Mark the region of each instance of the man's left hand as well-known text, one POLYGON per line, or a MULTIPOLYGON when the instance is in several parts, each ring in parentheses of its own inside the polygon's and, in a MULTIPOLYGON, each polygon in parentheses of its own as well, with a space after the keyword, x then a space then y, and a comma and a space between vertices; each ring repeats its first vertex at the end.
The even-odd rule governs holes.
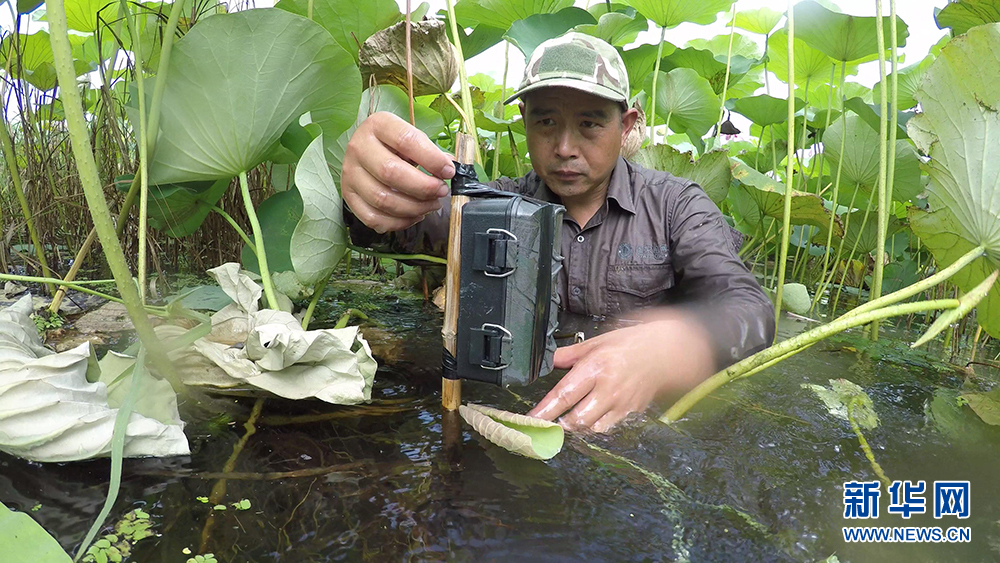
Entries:
POLYGON ((527 415, 552 421, 561 416, 559 423, 569 431, 592 429, 598 432, 606 432, 630 413, 644 411, 656 397, 666 392, 690 389, 712 374, 714 367, 710 337, 699 322, 687 314, 671 312, 649 322, 603 334, 582 343, 556 349, 554 362, 556 369, 571 369, 562 379, 527 415))

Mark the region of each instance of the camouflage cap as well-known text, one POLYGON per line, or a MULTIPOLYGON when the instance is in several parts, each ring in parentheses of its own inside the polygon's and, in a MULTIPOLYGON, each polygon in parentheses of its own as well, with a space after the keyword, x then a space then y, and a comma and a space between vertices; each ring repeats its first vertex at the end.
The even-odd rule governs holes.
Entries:
POLYGON ((601 39, 578 32, 570 32, 563 35, 543 42, 533 51, 526 65, 524 77, 518 90, 503 103, 509 103, 527 93, 543 87, 558 86, 573 88, 627 105, 629 90, 628 75, 623 61, 615 48, 601 39))

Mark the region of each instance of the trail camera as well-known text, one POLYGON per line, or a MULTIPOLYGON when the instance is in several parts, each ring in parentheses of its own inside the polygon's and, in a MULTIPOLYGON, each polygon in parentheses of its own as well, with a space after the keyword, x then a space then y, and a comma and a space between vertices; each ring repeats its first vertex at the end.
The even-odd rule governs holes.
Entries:
POLYGON ((472 199, 462 208, 460 281, 455 368, 458 377, 503 385, 528 383, 552 370, 558 311, 557 275, 562 265, 560 247, 563 207, 510 193, 493 190, 482 184, 475 183, 475 171, 465 166, 466 177, 464 191, 472 199))

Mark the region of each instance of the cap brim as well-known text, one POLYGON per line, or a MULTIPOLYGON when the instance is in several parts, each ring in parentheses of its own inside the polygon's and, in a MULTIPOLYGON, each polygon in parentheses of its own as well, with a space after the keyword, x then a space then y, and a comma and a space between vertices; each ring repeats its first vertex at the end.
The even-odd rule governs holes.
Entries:
POLYGON ((525 94, 542 88, 553 87, 565 87, 574 89, 598 96, 613 101, 626 104, 628 103, 627 98, 605 86, 570 78, 552 78, 545 79, 527 86, 517 91, 503 102, 506 105, 519 98, 525 94))

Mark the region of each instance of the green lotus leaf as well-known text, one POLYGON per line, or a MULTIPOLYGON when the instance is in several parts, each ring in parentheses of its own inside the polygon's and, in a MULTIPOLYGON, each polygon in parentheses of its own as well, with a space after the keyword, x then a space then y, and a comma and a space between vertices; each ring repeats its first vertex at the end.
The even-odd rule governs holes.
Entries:
MULTIPOLYGON (((726 54, 717 55, 711 51, 690 47, 679 49, 664 57, 660 67, 664 72, 679 68, 687 68, 695 70, 700 76, 708 80, 715 94, 721 94, 726 84, 725 80, 727 73, 726 54)), ((735 53, 730 60, 729 71, 729 85, 734 85, 756 64, 756 60, 748 59, 735 53)))
POLYGON ((295 186, 302 200, 302 214, 291 237, 289 250, 296 275, 304 285, 314 285, 326 279, 343 256, 347 247, 347 233, 343 221, 342 200, 337 186, 334 182, 324 156, 323 140, 321 135, 315 139, 304 152, 295 170, 295 186))
MULTIPOLYGON (((880 105, 867 103, 861 98, 855 97, 845 101, 844 106, 863 120, 874 131, 879 131, 881 126, 880 111, 880 105)), ((898 122, 897 139, 907 139, 909 135, 905 125, 914 114, 907 112, 897 112, 898 122)))
POLYGON ((327 30, 337 44, 353 56, 356 62, 359 56, 359 47, 373 34, 400 21, 402 16, 396 3, 392 0, 374 0, 361 2, 353 0, 280 0, 274 7, 305 17, 308 15, 309 6, 312 5, 312 20, 327 30))
POLYGON ((150 186, 148 202, 148 221, 150 226, 175 238, 187 236, 197 231, 212 210, 212 206, 218 202, 228 189, 231 179, 227 178, 220 180, 150 186))
MULTIPOLYGON (((633 49, 625 50, 621 52, 628 76, 632 95, 642 90, 642 86, 648 75, 654 70, 658 45, 643 44, 633 49)), ((666 56, 672 53, 677 48, 668 42, 663 42, 662 56, 666 56)))
MULTIPOLYGON (((796 35, 793 48, 795 68, 795 85, 802 87, 808 84, 814 85, 829 82, 831 74, 831 69, 835 64, 838 77, 840 72, 840 65, 821 51, 810 46, 796 35)), ((788 70, 788 57, 787 50, 788 40, 786 31, 782 30, 771 35, 767 45, 768 69, 783 81, 787 82, 788 70)), ((857 66, 848 64, 847 75, 854 75, 857 71, 857 66)))
POLYGON ((730 160, 725 150, 714 151, 705 154, 693 162, 691 153, 682 153, 672 146, 664 145, 651 145, 639 150, 634 158, 635 162, 647 168, 669 172, 675 176, 688 179, 698 183, 710 198, 718 204, 726 199, 732 177, 730 160))
MULTIPOLYGON (((502 29, 482 24, 472 25, 472 31, 467 35, 462 25, 458 26, 463 55, 467 60, 481 53, 502 41, 507 28, 502 29)), ((451 37, 451 32, 449 26, 449 40, 451 37)), ((446 16, 444 21, 448 24, 446 16)))
POLYGON ((849 413, 855 421, 861 428, 870 430, 876 428, 880 422, 870 398, 861 387, 845 379, 830 379, 830 388, 813 384, 802 384, 802 388, 812 390, 833 415, 844 420, 848 420, 849 413), (849 406, 853 401, 854 407, 849 410, 849 406))
MULTIPOLYGON (((824 149, 829 159, 828 163, 833 174, 841 165, 841 190, 845 192, 844 187, 859 185, 869 194, 874 193, 878 183, 880 157, 879 156, 879 132, 874 130, 857 115, 848 114, 845 119, 835 121, 826 132, 823 138, 824 149), (844 144, 844 155, 840 154, 841 144, 844 144)), ((894 178, 891 195, 893 200, 903 202, 912 200, 923 191, 919 158, 911 143, 900 139, 896 144, 896 153, 894 178)), ((859 207, 862 202, 858 201, 854 206, 859 207)))
POLYGON ((0 503, 0 546, 3 550, 4 557, 11 561, 31 561, 35 563, 69 563, 73 560, 61 547, 58 541, 49 534, 33 519, 27 513, 11 511, 4 503, 0 503))
POLYGON ((996 426, 1000 426, 1000 388, 984 393, 964 393, 960 395, 966 401, 969 406, 980 418, 984 422, 990 425, 996 426))
MULTIPOLYGON (((414 96, 447 93, 458 77, 458 66, 457 53, 447 37, 444 23, 435 19, 411 23, 411 72, 414 96)), ((376 32, 365 41, 359 54, 363 84, 369 84, 372 74, 379 84, 392 84, 406 91, 407 86, 405 22, 401 22, 386 29, 376 32)))
POLYGON ((512 452, 531 458, 545 460, 552 458, 562 449, 564 434, 562 427, 555 423, 536 418, 475 404, 459 406, 460 415, 473 429, 491 442, 512 452))
MULTIPOLYGON (((927 212, 911 206, 908 211, 908 217, 911 228, 922 244, 930 250, 940 268, 945 268, 977 246, 965 238, 961 233, 963 229, 956 215, 949 208, 942 208, 932 212, 927 212)), ((975 260, 949 280, 963 291, 967 292, 972 290, 996 270, 996 262, 991 256, 975 260)), ((976 311, 976 320, 988 334, 996 338, 1000 338, 1000 293, 995 284, 985 299, 978 304, 976 311)))
MULTIPOLYGON (((273 272, 280 272, 294 270, 290 252, 292 234, 302 218, 303 208, 303 199, 295 188, 273 194, 261 202, 256 211, 261 228, 261 235, 263 239, 269 268, 273 272)), ((260 270, 256 254, 244 244, 241 256, 241 262, 246 270, 259 274, 260 270)))
POLYGON ((550 14, 558 12, 573 5, 573 0, 459 0, 455 5, 456 18, 462 27, 471 27, 477 24, 505 30, 509 30, 513 23, 537 14, 550 14))
MULTIPOLYGON (((761 214, 777 219, 782 219, 784 210, 784 185, 760 173, 738 160, 733 159, 732 176, 741 183, 740 188, 756 203, 761 214)), ((825 238, 830 222, 830 213, 824 206, 822 199, 819 195, 792 190, 790 223, 797 225, 803 224, 819 227, 821 236, 825 238)), ((843 237, 843 228, 838 217, 834 219, 834 235, 843 237)))
MULTIPOLYGON (((929 55, 918 63, 898 70, 898 88, 897 109, 903 111, 913 108, 917 105, 915 94, 922 82, 927 70, 937 57, 929 55)), ((872 89, 872 99, 880 99, 880 94, 882 83, 878 82, 872 89)), ((887 98, 891 101, 891 86, 892 74, 888 75, 886 83, 889 88, 887 98)))
POLYGON ((582 24, 575 27, 575 31, 588 34, 601 39, 614 46, 622 47, 635 41, 639 34, 648 30, 649 22, 646 18, 630 7, 624 12, 612 12, 593 14, 599 18, 596 24, 582 24))
POLYGON ((967 33, 973 27, 989 23, 1000 22, 1000 3, 996 0, 952 0, 934 16, 938 27, 942 29, 950 28, 955 36, 967 33))
POLYGON ((807 314, 811 307, 811 300, 808 290, 805 285, 798 283, 786 283, 783 287, 783 291, 782 308, 793 313, 803 315, 807 314))
POLYGON ((671 28, 686 22, 690 22, 698 24, 710 24, 715 22, 719 13, 730 9, 735 0, 704 0, 697 2, 686 0, 626 0, 626 3, 661 27, 671 28))
MULTIPOLYGON (((864 210, 858 210, 839 216, 840 223, 845 225, 843 234, 844 244, 843 248, 845 255, 850 255, 859 259, 870 255, 876 250, 878 229, 877 224, 877 215, 872 204, 873 209, 868 212, 868 217, 866 222, 864 210)), ((904 228, 904 223, 894 216, 890 216, 887 225, 887 239, 904 228)), ((812 237, 812 244, 826 245, 826 233, 812 237)), ((837 236, 834 241, 842 237, 837 236)), ((835 242, 834 247, 839 245, 835 242)))
POLYGON ((65 10, 68 28, 73 30, 92 33, 97 30, 99 18, 105 22, 112 22, 117 19, 120 7, 120 2, 116 0, 65 0, 65 10))
POLYGON ((748 31, 762 35, 769 35, 785 15, 781 12, 765 7, 754 10, 748 10, 737 12, 735 19, 735 26, 748 31))
MULTIPOLYGON (((6 68, 10 58, 10 71, 12 75, 25 81, 41 90, 50 90, 56 86, 56 77, 53 57, 49 35, 46 31, 39 31, 29 35, 19 34, 8 34, 0 44, 0 68, 6 68)), ((83 61, 74 61, 74 67, 79 75, 84 74, 90 70, 89 65, 83 61)), ((71 46, 76 50, 86 41, 86 37, 70 35, 71 46)))
MULTIPOLYGON (((730 35, 727 33, 708 39, 696 38, 689 41, 686 46, 711 51, 719 61, 725 64, 730 51, 730 35)), ((756 64, 762 60, 763 56, 762 48, 753 40, 741 33, 733 33, 732 38, 732 55, 737 55, 752 61, 756 64)))
POLYGON ((32 12, 44 3, 44 0, 17 0, 17 10, 19 14, 28 14, 32 12))
MULTIPOLYGON (((805 0, 794 5, 795 27, 795 37, 837 61, 858 61, 878 54, 877 31, 878 19, 874 17, 865 17, 851 16, 830 10, 811 0, 805 0)), ((904 46, 908 35, 907 25, 897 15, 897 25, 896 46, 904 46)), ((889 49, 893 43, 890 34, 891 17, 883 17, 884 41, 884 49, 889 49)))
MULTIPOLYGON (((928 186, 930 213, 919 214, 911 211, 913 230, 931 250, 940 267, 945 267, 957 258, 956 252, 984 245, 988 258, 976 261, 952 280, 964 291, 969 291, 1000 265, 1000 198, 995 197, 1000 191, 1000 125, 1000 65, 982 63, 1000 58, 1000 24, 993 23, 972 28, 967 34, 955 38, 942 49, 941 54, 927 71, 923 84, 916 96, 923 112, 909 121, 908 130, 917 147, 931 159, 925 166, 930 178, 928 186)), ((977 318, 990 335, 1000 337, 1000 304, 994 289, 978 307, 977 318)))
POLYGON ((538 45, 547 40, 558 36, 579 25, 594 25, 598 21, 588 12, 580 8, 568 7, 554 13, 535 14, 524 19, 513 22, 504 37, 520 50, 527 60, 538 45))
POLYGON ((266 157, 289 125, 307 111, 329 138, 336 138, 354 122, 360 96, 360 74, 348 53, 338 46, 323 28, 307 19, 282 10, 268 8, 218 15, 202 20, 175 44, 162 103, 161 127, 149 171, 151 181, 156 184, 230 178, 250 169, 266 157))
MULTIPOLYGON (((709 82, 695 71, 688 68, 676 68, 667 73, 660 71, 657 76, 657 99, 656 108, 657 116, 665 121, 674 133, 686 133, 698 137, 705 134, 716 122, 720 116, 721 103, 709 82)), ((646 79, 644 90, 648 93, 652 92, 653 74, 646 79)))
MULTIPOLYGON (((786 99, 781 99, 763 94, 761 95, 741 98, 734 101, 732 109, 741 114, 760 126, 768 126, 788 121, 788 103, 786 99)), ((804 106, 803 100, 796 99, 795 106, 796 112, 804 106)))

